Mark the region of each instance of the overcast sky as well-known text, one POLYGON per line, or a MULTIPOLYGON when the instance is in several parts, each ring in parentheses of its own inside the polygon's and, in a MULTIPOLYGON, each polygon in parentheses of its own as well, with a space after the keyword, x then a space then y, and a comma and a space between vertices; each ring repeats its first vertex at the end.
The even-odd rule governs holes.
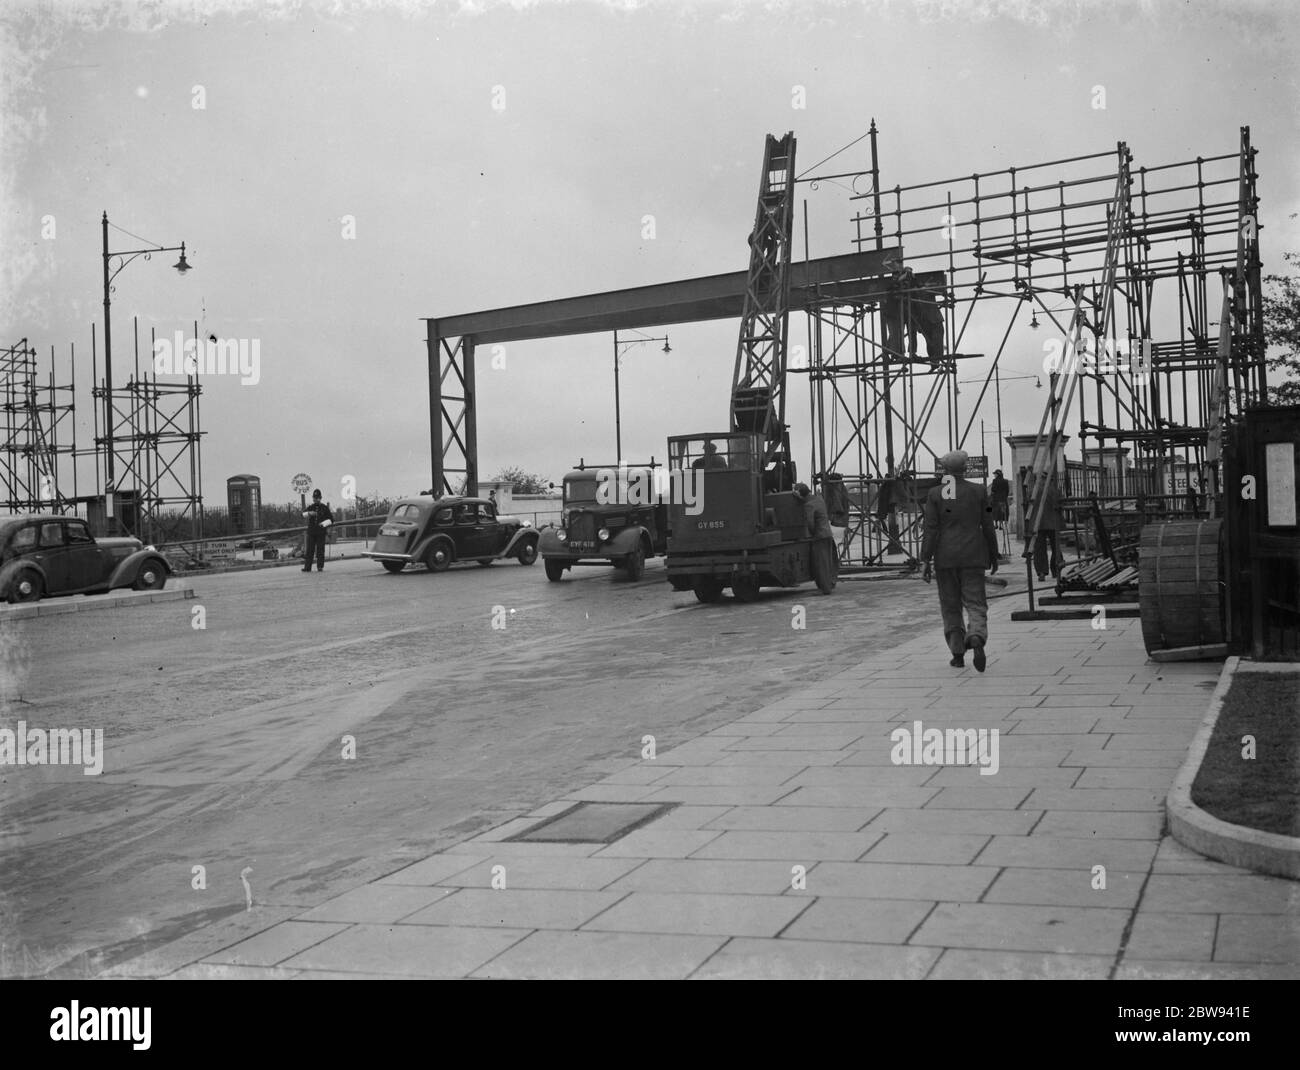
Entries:
MULTIPOLYGON (((102 331, 101 217, 157 245, 186 243, 194 270, 183 278, 168 269, 176 255, 131 263, 116 280, 113 309, 115 382, 131 368, 131 316, 139 315, 146 356, 149 328, 258 341, 260 381, 205 378, 202 405, 204 494, 208 504, 224 504, 227 475, 260 474, 266 500, 289 500, 291 475, 306 471, 337 505, 347 475, 365 492, 413 493, 430 486, 428 403, 422 319, 744 269, 765 134, 795 131, 801 171, 879 124, 882 184, 909 184, 1111 149, 1123 139, 1146 165, 1236 151, 1239 126, 1250 125, 1258 157, 1264 268, 1279 271, 1281 251, 1300 248, 1300 108, 1294 2, 1191 3, 704 3, 329 4, 175 3, 92 5, 6 0, 1 23, 0 343, 30 339, 66 380, 70 342, 77 346, 79 444, 90 446, 89 358, 92 326, 102 331), (1105 86, 1106 108, 1093 108, 1095 86, 1105 86)), ((478 372, 481 476, 514 464, 556 480, 580 457, 606 461, 615 455, 611 335, 507 345, 504 367, 478 372)), ((624 455, 664 457, 666 435, 726 427, 736 323, 670 326, 671 355, 658 343, 629 347, 622 365, 624 455)), ((847 190, 826 183, 809 196, 812 257, 852 251, 847 190)), ((1044 395, 1025 379, 1004 388, 1004 430, 1036 430, 1044 395)), ((1004 375, 1037 371, 1042 350, 1028 337, 1007 349, 1004 375)), ((797 444, 807 440, 806 385, 792 384, 788 414, 797 444)), ((865 142, 833 161, 840 171, 869 166, 865 142)), ((114 249, 139 247, 128 234, 110 232, 114 249)), ((82 466, 80 494, 91 493, 91 467, 82 466)))

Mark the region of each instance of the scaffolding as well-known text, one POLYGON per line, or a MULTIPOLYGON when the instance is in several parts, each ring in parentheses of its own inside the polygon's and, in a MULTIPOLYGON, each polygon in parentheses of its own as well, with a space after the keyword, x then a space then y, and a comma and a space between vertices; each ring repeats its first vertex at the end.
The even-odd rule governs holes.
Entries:
POLYGON ((3 507, 11 513, 61 513, 68 510, 76 496, 75 433, 75 352, 69 383, 56 382, 54 351, 51 347, 49 374, 42 384, 36 350, 26 338, 0 351, 0 396, 4 414, 3 440, 0 444, 0 478, 4 487, 3 507))
MULTIPOLYGON (((153 545, 203 539, 203 514, 201 458, 200 399, 202 388, 197 374, 187 374, 182 382, 160 382, 156 370, 141 371, 138 320, 133 318, 134 368, 125 386, 111 387, 101 380, 94 389, 96 485, 105 489, 105 500, 113 504, 100 521, 105 529, 123 531, 153 545), (107 489, 103 483, 110 447, 114 458, 115 486, 107 489), (106 395, 112 422, 111 446, 104 419, 106 395)), ((149 354, 156 352, 156 334, 151 329, 149 354)), ((195 351, 201 351, 194 324, 195 351)), ((153 359, 147 360, 146 369, 153 369, 153 359)))
MULTIPOLYGON (((949 449, 962 448, 989 400, 995 401, 1001 451, 1003 362, 1017 322, 1051 326, 1034 361, 1050 384, 1048 407, 1063 406, 1078 432, 1083 462, 1069 466, 1064 494, 1111 518, 1208 509, 1214 491, 1212 433, 1220 422, 1263 400, 1266 390, 1254 147, 1244 126, 1235 152, 1140 168, 1122 141, 1113 150, 910 186, 881 187, 874 120, 869 170, 799 178, 812 190, 833 179, 853 182, 853 246, 901 249, 887 298, 849 301, 833 294, 807 309, 813 472, 841 474, 851 499, 850 525, 841 548, 843 564, 896 567, 919 557, 922 499, 935 480, 935 460, 949 449), (958 385, 959 367, 986 354, 962 352, 965 341, 977 335, 994 349, 972 404, 958 385), (1229 292, 1225 374, 1218 386, 1220 286, 1229 292), (1069 372, 1077 373, 1077 390, 1059 393, 1069 372)), ((1010 473, 1017 502, 1024 506, 1021 481, 1010 473)))

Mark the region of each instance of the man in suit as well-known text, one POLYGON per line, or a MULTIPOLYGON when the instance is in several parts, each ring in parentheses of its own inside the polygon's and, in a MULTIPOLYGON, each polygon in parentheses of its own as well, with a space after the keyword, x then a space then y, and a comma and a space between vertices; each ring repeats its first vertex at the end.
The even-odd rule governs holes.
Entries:
POLYGON ((952 654, 950 665, 963 668, 965 649, 972 649, 975 669, 983 673, 986 664, 987 610, 984 569, 998 570, 998 550, 990 503, 984 486, 963 479, 969 457, 965 451, 957 450, 944 455, 939 462, 945 474, 941 483, 929 491, 923 505, 924 533, 921 557, 924 565, 923 579, 930 583, 933 562, 946 639, 952 654))

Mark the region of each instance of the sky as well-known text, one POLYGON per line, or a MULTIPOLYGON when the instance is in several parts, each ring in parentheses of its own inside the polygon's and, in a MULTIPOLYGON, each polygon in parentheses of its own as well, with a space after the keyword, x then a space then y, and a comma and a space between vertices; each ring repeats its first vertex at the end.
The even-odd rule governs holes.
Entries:
MULTIPOLYGON (((115 385, 132 370, 131 321, 138 316, 146 362, 150 329, 240 340, 259 357, 256 375, 204 375, 202 465, 205 502, 223 504, 228 475, 259 474, 265 501, 291 500, 290 478, 303 471, 337 504, 349 479, 362 494, 412 494, 431 486, 429 413, 423 319, 745 269, 765 134, 795 131, 800 171, 845 148, 877 120, 883 185, 907 185, 1130 145, 1140 163, 1164 163, 1234 151, 1243 124, 1259 149, 1261 250, 1269 272, 1300 239, 1300 100, 1296 5, 1279 0, 1224 3, 796 2, 245 3, 240 0, 101 4, 7 0, 0 10, 0 346, 28 338, 64 382, 76 347, 78 445, 93 440, 89 392, 92 331, 102 332, 101 214, 107 210, 113 251, 185 242, 191 273, 169 271, 176 254, 132 261, 115 280, 112 310, 115 385)), ((478 373, 480 476, 514 465, 557 482, 576 461, 614 458, 613 337, 598 334, 510 344, 478 373)), ((663 459, 667 435, 726 428, 737 322, 669 326, 670 355, 656 342, 625 347, 621 368, 623 454, 628 460, 663 459)), ((808 202, 811 257, 853 251, 848 189, 829 182, 799 195, 808 202)), ((1003 431, 1036 430, 1045 393, 1024 379, 1003 387, 1003 431)), ((787 409, 797 458, 807 468, 807 384, 793 379, 787 409)), ((1003 376, 1037 372, 1042 350, 1031 337, 1015 337, 1002 361, 1003 376)), ((845 172, 870 166, 865 141, 838 154, 827 168, 845 172)), ((79 493, 92 493, 93 465, 79 468, 79 493)), ((791 340, 805 337, 802 317, 793 317, 791 340)))

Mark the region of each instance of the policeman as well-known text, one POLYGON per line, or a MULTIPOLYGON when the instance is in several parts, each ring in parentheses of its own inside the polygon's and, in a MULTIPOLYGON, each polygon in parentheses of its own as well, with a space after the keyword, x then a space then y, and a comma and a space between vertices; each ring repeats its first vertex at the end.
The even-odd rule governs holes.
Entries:
POLYGON ((322 495, 320 490, 313 490, 313 503, 302 514, 308 523, 306 535, 305 564, 302 571, 310 573, 314 554, 318 571, 323 571, 328 528, 333 524, 331 509, 321 501, 322 495))

